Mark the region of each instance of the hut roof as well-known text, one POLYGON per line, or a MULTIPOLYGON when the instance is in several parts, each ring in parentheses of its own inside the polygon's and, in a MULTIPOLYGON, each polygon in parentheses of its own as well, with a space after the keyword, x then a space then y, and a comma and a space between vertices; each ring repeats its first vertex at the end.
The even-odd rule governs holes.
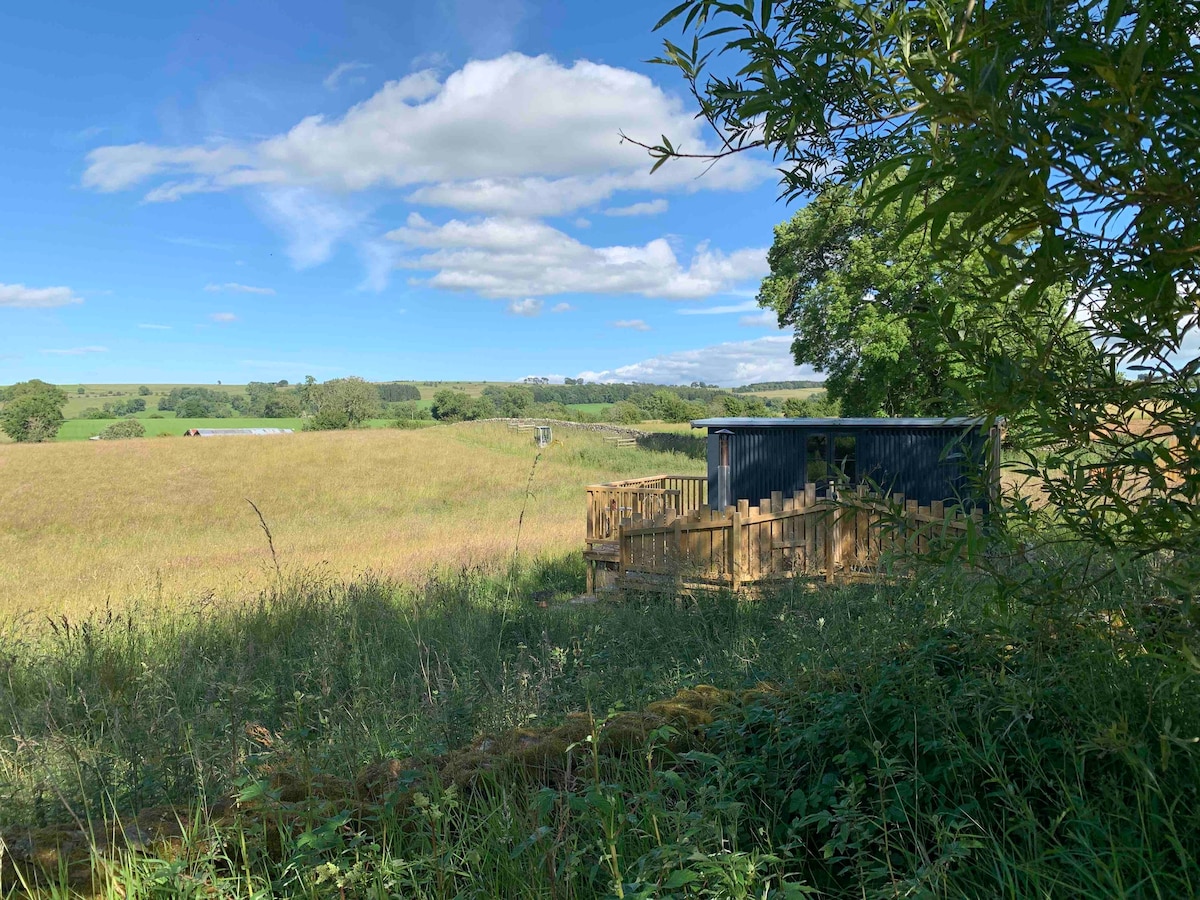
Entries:
POLYGON ((985 419, 968 417, 928 418, 794 418, 733 417, 697 419, 690 423, 693 428, 802 427, 823 428, 935 428, 979 426, 985 424, 985 419))

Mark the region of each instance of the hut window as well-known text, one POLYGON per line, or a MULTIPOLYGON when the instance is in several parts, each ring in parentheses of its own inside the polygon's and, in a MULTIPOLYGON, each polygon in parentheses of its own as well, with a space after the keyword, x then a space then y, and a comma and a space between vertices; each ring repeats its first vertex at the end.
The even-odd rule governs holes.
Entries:
POLYGON ((731 436, 727 433, 719 433, 719 465, 722 467, 728 467, 730 464, 730 453, 729 438, 731 436))
POLYGON ((857 477, 856 466, 856 435, 837 435, 834 439, 834 465, 840 479, 849 482, 855 482, 857 477))
POLYGON ((828 476, 827 453, 827 436, 823 434, 810 434, 806 442, 806 467, 805 482, 821 485, 828 476))

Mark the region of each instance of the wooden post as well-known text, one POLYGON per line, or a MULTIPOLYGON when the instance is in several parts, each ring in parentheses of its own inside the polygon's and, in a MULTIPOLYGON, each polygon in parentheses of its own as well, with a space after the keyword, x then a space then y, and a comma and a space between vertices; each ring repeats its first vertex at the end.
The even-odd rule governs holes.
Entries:
POLYGON ((683 548, 682 527, 683 519, 679 518, 673 522, 674 534, 674 562, 673 567, 676 578, 678 578, 681 572, 683 564, 683 548))
POLYGON ((834 584, 834 569, 836 562, 836 547, 838 536, 838 524, 835 509, 831 509, 826 513, 825 536, 826 545, 825 550, 826 580, 827 584, 834 584))
POLYGON ((731 578, 732 590, 736 593, 740 588, 740 557, 741 535, 741 517, 737 506, 732 506, 727 510, 730 520, 731 526, 729 542, 729 573, 731 578))

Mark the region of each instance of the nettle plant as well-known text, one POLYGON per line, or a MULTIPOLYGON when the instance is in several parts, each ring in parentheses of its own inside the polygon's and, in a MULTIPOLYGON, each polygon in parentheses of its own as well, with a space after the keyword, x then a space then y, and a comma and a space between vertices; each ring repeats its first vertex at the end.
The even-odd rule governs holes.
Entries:
MULTIPOLYGON (((898 207, 906 217, 905 235, 922 234, 941 260, 981 260, 952 292, 930 292, 938 301, 914 313, 939 326, 951 361, 968 361, 976 376, 954 385, 971 409, 1007 421, 1013 484, 995 521, 995 537, 1021 553, 999 553, 1009 580, 1025 578, 1047 596, 1076 589, 1133 560, 1150 558, 1165 593, 1187 602, 1200 582, 1198 501, 1200 449, 1197 268, 1200 263, 1200 199, 1193 166, 1200 154, 1200 6, 1193 0, 799 0, 795 2, 684 0, 657 25, 681 25, 687 41, 666 41, 660 62, 679 70, 723 145, 716 157, 763 149, 776 160, 787 200, 842 186, 861 190, 877 211, 898 207), (1055 563, 1029 566, 1037 545, 1068 544, 1071 552, 1041 554, 1055 563), (970 304, 974 327, 963 327, 959 310, 970 304)), ((690 154, 664 136, 660 144, 643 144, 659 166, 690 154)))

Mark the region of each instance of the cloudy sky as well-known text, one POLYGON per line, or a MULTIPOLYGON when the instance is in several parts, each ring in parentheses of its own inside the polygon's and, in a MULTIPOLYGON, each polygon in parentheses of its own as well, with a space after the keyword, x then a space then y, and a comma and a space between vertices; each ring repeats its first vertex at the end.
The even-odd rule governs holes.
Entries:
POLYGON ((611 2, 604 5, 530 0, 432 0, 428 2, 203 2, 82 4, 51 1, 0 11, 0 101, 7 118, 0 168, 0 384, 33 377, 60 382, 201 382, 360 375, 373 379, 513 379, 532 375, 729 384, 812 376, 790 362, 789 340, 753 302, 774 225, 787 216, 769 160, 742 155, 714 166, 670 165, 651 175, 648 157, 618 134, 654 141, 663 133, 688 152, 711 150, 716 139, 697 122, 673 72, 644 62, 659 50, 651 27, 671 3, 611 2))

